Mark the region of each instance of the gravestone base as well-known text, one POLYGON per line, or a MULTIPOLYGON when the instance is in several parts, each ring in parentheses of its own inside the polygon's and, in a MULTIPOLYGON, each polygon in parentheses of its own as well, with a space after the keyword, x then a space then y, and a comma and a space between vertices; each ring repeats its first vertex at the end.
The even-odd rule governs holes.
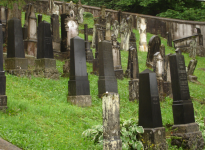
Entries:
POLYGON ((53 51, 54 58, 58 60, 65 60, 70 58, 70 51, 63 52, 53 51))
POLYGON ((98 66, 99 64, 98 63, 98 59, 93 59, 93 72, 91 72, 91 74, 98 75, 99 75, 99 71, 98 68, 99 70, 98 66))
POLYGON ((130 78, 130 69, 127 69, 125 72, 124 77, 126 78, 130 78))
POLYGON ((122 148, 122 141, 120 139, 117 139, 113 140, 104 140, 103 143, 103 150, 121 150, 122 148))
POLYGON ((33 71, 33 75, 36 77, 41 77, 53 79, 59 79, 59 73, 57 69, 56 68, 56 60, 54 59, 47 58, 44 58, 40 59, 36 59, 35 62, 35 70, 33 71))
POLYGON ((5 95, 0 95, 0 110, 6 110, 8 108, 7 105, 7 96, 5 95))
POLYGON ((182 146, 183 149, 199 150, 203 150, 204 148, 204 139, 203 139, 201 131, 199 131, 199 125, 196 123, 191 123, 187 124, 183 124, 177 125, 172 126, 173 134, 172 132, 171 139, 171 144, 173 145, 177 145, 178 147, 182 146))
POLYGON ((52 43, 53 47, 53 51, 60 52, 61 44, 60 40, 59 42, 55 42, 53 41, 52 43))
POLYGON ((28 68, 28 59, 26 58, 18 58, 14 57, 16 58, 6 58, 5 61, 5 69, 6 71, 11 70, 19 69, 20 70, 27 70, 28 68))
POLYGON ((76 96, 69 96, 67 97, 67 101, 74 105, 76 105, 80 107, 87 107, 91 106, 92 102, 91 97, 90 95, 80 95, 76 96))
POLYGON ((92 63, 94 58, 93 55, 94 54, 90 51, 87 51, 86 54, 86 62, 92 63))
POLYGON ((193 75, 188 75, 188 80, 192 82, 195 82, 199 83, 200 82, 196 79, 199 78, 193 75))
POLYGON ((139 100, 139 79, 132 79, 134 80, 130 80, 129 83, 129 99, 130 101, 139 100))
POLYGON ((150 149, 163 150, 167 150, 168 148, 168 146, 166 142, 166 137, 165 128, 163 127, 158 127, 156 128, 144 128, 144 134, 143 132, 141 140, 143 144, 145 149, 150 149))
POLYGON ((36 57, 37 55, 37 40, 24 40, 24 50, 27 55, 30 55, 36 57))
POLYGON ((70 60, 68 60, 70 59, 66 60, 64 65, 63 66, 63 75, 62 73, 61 77, 69 77, 70 73, 70 60))
POLYGON ((123 69, 118 69, 114 70, 116 78, 122 80, 123 80, 124 76, 123 71, 123 69))

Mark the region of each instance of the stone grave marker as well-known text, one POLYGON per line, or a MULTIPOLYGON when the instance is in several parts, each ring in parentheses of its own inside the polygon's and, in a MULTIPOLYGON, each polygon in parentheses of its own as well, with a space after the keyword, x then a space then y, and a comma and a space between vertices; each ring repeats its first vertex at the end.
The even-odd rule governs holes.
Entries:
POLYGON ((98 89, 98 96, 101 97, 103 93, 110 92, 118 93, 117 80, 115 76, 113 64, 112 46, 111 42, 105 40, 101 42, 99 42, 99 72, 98 89))
POLYGON ((197 44, 196 46, 196 40, 191 40, 190 43, 190 52, 189 57, 191 57, 193 59, 197 58, 196 57, 196 53, 197 49, 196 51, 197 44))
POLYGON ((137 17, 137 24, 140 36, 139 47, 139 51, 147 52, 148 51, 147 44, 147 36, 146 38, 147 34, 146 36, 147 21, 145 18, 137 17))
POLYGON ((59 52, 60 52, 60 44, 61 40, 59 34, 59 16, 56 14, 52 14, 51 17, 51 30, 52 40, 53 50, 59 52))
POLYGON ((8 21, 8 40, 7 53, 7 57, 5 60, 5 70, 10 73, 16 75, 25 75, 28 68, 28 61, 25 57, 24 49, 23 36, 21 24, 21 20, 20 20, 16 18, 12 18, 12 19, 8 21))
POLYGON ((113 60, 114 70, 116 78, 121 79, 123 79, 124 75, 123 76, 123 71, 121 63, 121 59, 120 46, 119 42, 118 42, 116 37, 114 33, 112 36, 112 48, 113 60))
POLYGON ((203 149, 204 145, 204 141, 202 135, 203 134, 199 131, 199 127, 197 123, 195 123, 194 111, 193 104, 190 97, 186 71, 184 59, 184 56, 182 55, 180 50, 179 50, 174 54, 169 56, 170 65, 171 79, 172 83, 173 101, 172 109, 173 111, 174 125, 172 126, 173 132, 171 136, 172 140, 172 145, 175 145, 185 147, 189 149, 194 147, 197 149, 203 149), (186 141, 187 142, 182 142, 182 141, 186 141), (180 138, 175 138, 178 137, 180 138))
POLYGON ((127 26, 128 26, 125 19, 123 18, 120 24, 120 31, 121 41, 120 50, 123 50, 124 49, 125 37, 125 30, 127 30, 127 26))
POLYGON ((79 1, 77 5, 78 15, 77 14, 78 19, 78 23, 81 24, 82 24, 84 20, 83 19, 84 8, 83 8, 80 0, 79 1))
POLYGON ((190 60, 188 67, 187 76, 189 81, 194 82, 198 82, 197 79, 197 77, 193 75, 197 64, 197 60, 195 59, 191 59, 193 60, 190 60))
POLYGON ((166 138, 165 133, 165 129, 162 125, 162 120, 160 107, 158 91, 157 85, 156 74, 148 69, 145 70, 139 74, 139 123, 138 125, 143 127, 144 128, 144 132, 142 136, 145 148, 148 144, 154 144, 155 148, 160 149, 167 149, 166 138))
POLYGON ((161 41, 161 39, 156 35, 155 35, 151 37, 149 41, 148 48, 147 58, 146 62, 146 66, 149 68, 153 68, 153 61, 154 55, 155 53, 160 51, 161 41))
POLYGON ((119 24, 117 20, 115 20, 112 26, 113 28, 113 32, 118 39, 119 32, 119 28, 120 28, 119 24))
POLYGON ((110 13, 108 11, 108 13, 106 17, 106 32, 105 39, 111 41, 111 25, 112 17, 110 13))
POLYGON ((84 47, 85 43, 84 40, 77 36, 71 39, 70 65, 70 79, 68 82, 68 98, 67 100, 73 104, 78 106, 83 107, 91 106, 91 102, 90 89, 88 78, 86 65, 85 46, 84 47))
POLYGON ((90 42, 88 40, 88 28, 87 24, 84 24, 84 33, 85 45, 86 57, 86 61, 92 63, 94 58, 93 57, 92 49, 90 49, 90 42))
POLYGON ((65 19, 70 16, 67 14, 61 14, 61 52, 66 52, 67 50, 67 34, 65 26, 66 24, 65 19))
POLYGON ((0 90, 0 110, 4 110, 7 109, 7 103, 6 88, 6 80, 5 71, 3 69, 3 35, 2 28, 2 24, 0 24, 0 87, 1 85, 0 90))
POLYGON ((107 92, 109 93, 105 93, 102 98, 103 119, 103 150, 122 150, 122 142, 120 138, 120 101, 119 94, 117 93, 111 93, 107 92))
POLYGON ((167 33, 167 46, 172 47, 172 39, 171 32, 167 32, 166 35, 167 33))
POLYGON ((37 76, 41 76, 47 78, 55 79, 59 79, 59 74, 57 69, 56 68, 56 61, 54 58, 53 53, 52 40, 50 26, 49 22, 43 21, 39 23, 38 30, 38 35, 37 52, 37 58, 35 61, 35 66, 34 75, 37 76))
POLYGON ((39 24, 42 20, 42 14, 38 14, 38 26, 39 24))
POLYGON ((125 41, 124 46, 124 50, 128 51, 130 46, 129 47, 129 42, 132 30, 133 21, 133 17, 130 15, 131 16, 127 17, 126 22, 127 20, 127 25, 125 29, 125 36, 124 43, 125 41))
POLYGON ((95 18, 94 21, 93 31, 92 44, 92 48, 93 48, 97 47, 95 46, 96 44, 95 45, 96 33, 97 33, 96 30, 97 18, 95 18))

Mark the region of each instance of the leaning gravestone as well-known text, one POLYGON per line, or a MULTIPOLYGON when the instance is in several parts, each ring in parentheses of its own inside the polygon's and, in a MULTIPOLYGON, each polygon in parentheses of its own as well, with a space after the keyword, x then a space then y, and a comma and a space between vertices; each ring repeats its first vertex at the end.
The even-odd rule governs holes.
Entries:
POLYGON ((5 72, 3 70, 3 35, 2 28, 2 24, 0 24, 0 87, 1 85, 0 90, 0 110, 8 109, 7 108, 7 103, 6 88, 6 79, 5 72))
POLYGON ((158 91, 157 85, 156 74, 148 69, 145 70, 139 74, 139 126, 141 126, 144 128, 144 132, 142 137, 144 146, 146 147, 153 144, 155 148, 160 149, 166 150, 167 148, 165 132, 165 128, 162 125, 162 120, 160 107, 158 91))
POLYGON ((112 46, 111 42, 105 40, 101 42, 99 42, 99 72, 98 89, 98 96, 101 97, 103 93, 110 92, 118 93, 117 80, 115 76, 113 64, 112 46))
POLYGON ((35 61, 35 65, 34 76, 41 76, 46 78, 59 79, 59 74, 56 68, 56 61, 57 60, 53 59, 53 53, 52 40, 50 26, 49 22, 43 21, 39 24, 38 29, 38 35, 37 52, 37 58, 35 61))
POLYGON ((196 122, 195 124, 194 111, 193 104, 190 97, 186 70, 185 66, 184 57, 181 53, 179 49, 176 54, 170 56, 169 55, 172 86, 173 98, 173 103, 172 107, 173 111, 174 125, 172 126, 173 132, 171 136, 172 138, 172 145, 182 146, 184 148, 192 149, 194 145, 195 149, 203 149, 204 145, 204 141, 202 135, 202 134, 199 130, 199 126, 196 122))
POLYGON ((197 60, 195 59, 191 59, 193 60, 190 60, 188 67, 187 76, 189 81, 193 82, 197 82, 197 77, 192 74, 194 74, 194 70, 195 70, 197 64, 197 60))
POLYGON ((68 96, 67 100, 73 104, 78 106, 83 107, 91 106, 91 102, 90 89, 88 78, 86 65, 85 46, 84 47, 85 43, 84 40, 77 36, 71 39, 70 63, 70 79, 68 82, 68 96))
POLYGON ((102 98, 103 119, 103 150, 122 150, 122 142, 120 138, 120 101, 119 94, 117 93, 105 93, 102 98))
POLYGON ((5 70, 10 73, 16 75, 25 75, 28 68, 28 61, 25 57, 23 39, 22 29, 21 24, 21 20, 17 19, 18 18, 14 18, 8 21, 8 40, 7 53, 7 57, 5 60, 5 70))
POLYGON ((153 68, 153 61, 154 55, 155 53, 160 51, 161 41, 161 40, 158 36, 154 35, 154 37, 153 35, 149 41, 148 48, 148 50, 146 64, 147 67, 149 68, 153 68))

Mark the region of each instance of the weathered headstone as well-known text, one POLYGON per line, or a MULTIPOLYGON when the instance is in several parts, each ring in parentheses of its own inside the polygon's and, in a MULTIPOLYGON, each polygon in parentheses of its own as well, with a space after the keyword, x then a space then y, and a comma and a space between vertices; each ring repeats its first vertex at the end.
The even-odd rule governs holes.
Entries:
POLYGON ((99 72, 98 89, 98 96, 101 97, 103 93, 110 92, 118 93, 117 80, 115 76, 113 64, 112 46, 111 42, 105 40, 101 42, 99 42, 99 72))
POLYGON ((28 69, 28 61, 25 57, 24 48, 23 37, 21 24, 21 20, 17 19, 18 18, 14 18, 8 21, 8 38, 7 55, 7 59, 5 59, 5 70, 10 73, 16 75, 23 75, 25 74, 27 69, 28 69))
POLYGON ((171 32, 167 32, 166 35, 167 33, 167 46, 172 47, 172 39, 171 32))
POLYGON ((94 21, 93 31, 92 44, 92 48, 93 48, 97 47, 94 45, 96 45, 95 41, 96 37, 96 32, 97 34, 96 30, 96 26, 95 26, 97 23, 97 18, 95 18, 94 21))
POLYGON ((84 8, 83 8, 80 0, 79 1, 77 5, 78 14, 77 15, 78 19, 78 23, 81 24, 82 24, 84 20, 83 19, 84 8))
POLYGON ((59 36, 59 16, 56 14, 52 14, 51 17, 51 28, 52 40, 53 50, 59 52, 60 52, 60 44, 61 40, 59 36))
POLYGON ((120 28, 119 24, 117 20, 115 20, 112 26, 113 28, 113 32, 118 39, 119 32, 119 28, 120 28))
POLYGON ((59 6, 55 4, 53 0, 48 0, 49 8, 48 6, 47 13, 51 15, 53 14, 55 14, 59 15, 59 6))
POLYGON ((155 53, 160 51, 161 40, 158 36, 154 35, 154 37, 153 35, 149 41, 148 48, 148 50, 146 64, 147 67, 149 68, 153 68, 153 61, 154 55, 155 53))
POLYGON ((94 58, 93 57, 92 49, 90 49, 90 42, 88 40, 88 28, 87 24, 84 24, 84 33, 85 45, 86 57, 86 61, 90 63, 92 63, 94 58))
POLYGON ((7 15, 6 17, 7 12, 7 8, 3 6, 0 6, 0 21, 2 25, 3 38, 3 42, 5 42, 6 29, 7 21, 7 15))
POLYGON ((137 24, 140 36, 139 47, 139 51, 147 52, 148 51, 147 44, 147 39, 146 35, 147 36, 146 34, 147 22, 145 18, 137 17, 137 24))
POLYGON ((203 149, 204 145, 204 141, 202 135, 203 134, 199 131, 199 127, 197 123, 195 123, 194 112, 193 104, 190 97, 186 70, 185 66, 184 57, 181 53, 179 49, 176 54, 169 56, 172 85, 173 99, 173 106, 172 104, 174 122, 174 126, 172 126, 173 132, 171 136, 172 136, 172 144, 174 145, 181 146, 185 148, 191 149, 195 147, 194 149, 203 149), (178 137, 180 138, 175 138, 178 137))
POLYGON ((133 18, 131 15, 127 18, 127 27, 126 25, 125 30, 124 45, 124 50, 128 51, 130 46, 129 47, 129 42, 132 30, 133 18))
POLYGON ((111 41, 111 21, 112 17, 110 13, 108 11, 108 13, 106 17, 106 32, 105 39, 111 41))
POLYGON ((122 142, 120 138, 120 101, 119 94, 117 93, 105 93, 102 98, 103 119, 103 140, 104 138, 103 145, 103 150, 122 150, 122 142))
POLYGON ((124 17, 120 23, 120 31, 121 41, 120 50, 123 50, 124 49, 125 37, 125 30, 127 27, 128 26, 125 19, 124 20, 124 17))
POLYGON ((16 18, 21 20, 21 11, 18 7, 18 4, 17 3, 13 3, 13 9, 8 9, 7 16, 7 20, 11 20, 12 18, 16 18))
POLYGON ((191 57, 193 59, 197 58, 196 57, 196 41, 195 40, 191 40, 190 43, 190 52, 189 57, 191 57))
POLYGON ((7 108, 7 103, 6 88, 6 78, 5 73, 3 69, 3 35, 2 28, 2 24, 0 24, 0 87, 1 85, 0 90, 0 110, 8 109, 7 108))
POLYGON ((189 81, 193 82, 197 82, 197 77, 193 75, 197 64, 197 60, 195 59, 191 59, 193 60, 190 60, 188 67, 187 76, 189 81))
POLYGON ((85 46, 84 40, 77 36, 71 39, 70 63, 70 79, 68 82, 68 102, 69 100, 72 104, 83 107, 90 106, 91 106, 91 102, 90 89, 88 78, 86 65, 85 46))
POLYGON ((114 70, 116 78, 121 79, 123 79, 124 75, 123 76, 123 71, 121 63, 121 59, 120 46, 115 35, 113 33, 112 38, 112 48, 113 60, 114 70))
POLYGON ((27 27, 27 33, 26 31, 27 35, 24 37, 27 39, 24 39, 25 53, 29 55, 31 55, 35 57, 36 57, 37 49, 37 19, 35 15, 34 8, 34 6, 33 5, 29 5, 29 10, 27 12, 28 25, 25 21, 25 27, 27 27))
POLYGON ((66 52, 67 50, 67 34, 65 26, 66 22, 65 21, 66 18, 70 16, 67 14, 61 14, 61 52, 66 52))
POLYGON ((148 69, 145 70, 139 74, 139 126, 141 126, 144 128, 144 132, 142 137, 145 148, 148 144, 154 144, 155 148, 160 149, 167 149, 165 130, 165 129, 162 125, 162 120, 160 107, 158 91, 157 85, 156 74, 148 69))
POLYGON ((38 14, 38 26, 39 24, 42 20, 42 14, 38 14))
POLYGON ((42 76, 46 78, 59 79, 59 74, 56 68, 56 61, 53 56, 52 38, 51 35, 50 25, 48 22, 44 21, 41 21, 38 27, 38 35, 37 52, 37 58, 35 61, 35 66, 34 75, 37 76, 42 76))

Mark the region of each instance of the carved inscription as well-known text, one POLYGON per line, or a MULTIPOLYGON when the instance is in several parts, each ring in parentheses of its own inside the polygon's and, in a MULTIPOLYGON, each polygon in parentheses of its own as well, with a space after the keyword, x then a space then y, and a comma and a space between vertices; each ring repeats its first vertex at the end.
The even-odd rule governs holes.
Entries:
POLYGON ((157 96, 152 96, 151 101, 152 99, 152 103, 156 105, 157 104, 159 104, 159 97, 157 96))
POLYGON ((45 43, 49 45, 50 43, 51 45, 50 37, 45 37, 45 43))

